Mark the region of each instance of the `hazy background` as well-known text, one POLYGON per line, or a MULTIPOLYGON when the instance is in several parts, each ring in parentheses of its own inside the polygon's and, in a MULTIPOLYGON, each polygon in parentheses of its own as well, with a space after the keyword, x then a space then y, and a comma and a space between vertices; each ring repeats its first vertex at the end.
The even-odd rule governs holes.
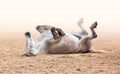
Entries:
POLYGON ((98 21, 99 25, 98 27, 98 31, 107 32, 111 32, 111 31, 119 33, 120 29, 120 4, 119 0, 0 0, 0 32, 20 32, 31 31, 35 31, 35 26, 39 24, 46 24, 60 27, 67 31, 75 31, 79 30, 79 29, 76 24, 79 19, 79 18, 83 17, 85 21, 83 25, 87 29, 94 21, 98 21))

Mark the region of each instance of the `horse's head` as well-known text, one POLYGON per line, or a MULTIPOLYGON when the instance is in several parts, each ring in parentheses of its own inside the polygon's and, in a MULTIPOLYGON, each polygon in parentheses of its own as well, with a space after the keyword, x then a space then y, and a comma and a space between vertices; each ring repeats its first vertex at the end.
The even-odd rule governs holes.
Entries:
POLYGON ((36 25, 36 30, 41 33, 51 30, 52 27, 48 25, 38 25, 37 27, 36 25))

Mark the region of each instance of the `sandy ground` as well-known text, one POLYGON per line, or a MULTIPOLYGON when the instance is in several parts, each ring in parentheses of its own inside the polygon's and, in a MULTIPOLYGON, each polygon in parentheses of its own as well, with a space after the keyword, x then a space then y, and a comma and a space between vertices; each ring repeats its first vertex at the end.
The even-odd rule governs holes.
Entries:
POLYGON ((22 33, 20 35, 19 33, 13 34, 7 33, 9 34, 1 34, 0 39, 0 74, 120 74, 120 34, 104 33, 105 34, 100 33, 98 38, 92 41, 93 43, 92 51, 93 50, 102 50, 107 52, 98 53, 94 53, 78 54, 44 54, 32 57, 25 57, 21 56, 23 53, 24 37, 22 33), (119 37, 114 37, 117 36, 119 37))

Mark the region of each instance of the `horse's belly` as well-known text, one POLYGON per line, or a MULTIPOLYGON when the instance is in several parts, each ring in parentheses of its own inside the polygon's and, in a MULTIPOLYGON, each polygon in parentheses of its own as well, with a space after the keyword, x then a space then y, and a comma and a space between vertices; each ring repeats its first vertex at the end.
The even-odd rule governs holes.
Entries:
POLYGON ((76 40, 69 37, 64 37, 66 38, 61 39, 61 41, 55 44, 54 45, 47 48, 48 49, 48 53, 57 54, 61 54, 72 53, 77 52, 80 47, 79 46, 79 41, 76 41, 76 40))

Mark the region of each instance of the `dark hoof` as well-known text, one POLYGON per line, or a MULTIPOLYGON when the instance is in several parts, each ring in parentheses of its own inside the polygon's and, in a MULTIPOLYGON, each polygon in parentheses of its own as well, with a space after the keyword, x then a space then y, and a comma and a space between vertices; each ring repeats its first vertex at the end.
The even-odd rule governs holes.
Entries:
POLYGON ((25 35, 25 36, 30 37, 31 37, 31 36, 30 32, 26 32, 25 35))
POLYGON ((98 24, 96 21, 95 24, 94 22, 90 28, 92 29, 97 28, 97 24, 98 24))
POLYGON ((55 27, 52 27, 51 30, 53 37, 55 40, 58 39, 60 39, 60 37, 58 33, 57 32, 55 27))
POLYGON ((56 29, 57 28, 53 27, 52 26, 51 31, 55 31, 56 29))
POLYGON ((21 56, 31 57, 29 56, 36 56, 31 53, 26 53, 21 56))
POLYGON ((63 30, 59 28, 55 29, 58 31, 59 36, 64 36, 65 34, 63 30))

